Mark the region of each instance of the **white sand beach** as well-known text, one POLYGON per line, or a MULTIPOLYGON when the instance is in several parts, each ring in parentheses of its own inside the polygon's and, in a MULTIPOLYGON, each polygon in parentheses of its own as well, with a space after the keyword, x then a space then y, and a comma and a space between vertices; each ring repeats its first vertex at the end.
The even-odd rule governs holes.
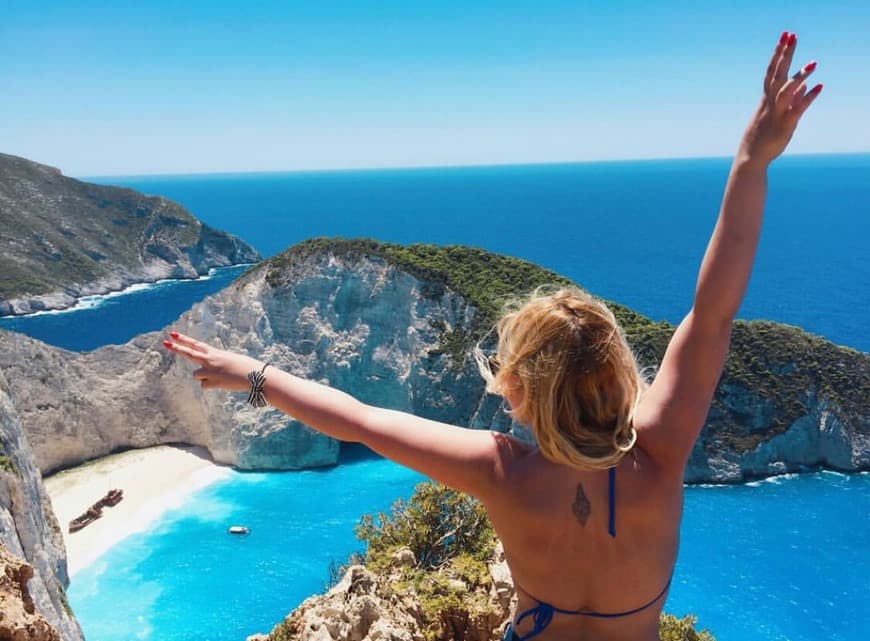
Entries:
POLYGON ((92 563, 117 543, 132 534, 143 531, 165 511, 180 506, 194 492, 228 476, 231 469, 214 464, 203 448, 159 446, 150 448, 130 451, 99 459, 45 478, 44 483, 62 528, 68 555, 68 568, 71 577, 92 563), (115 506, 103 508, 103 516, 76 533, 70 534, 68 528, 69 522, 84 512, 112 488, 123 489, 123 500, 115 506))

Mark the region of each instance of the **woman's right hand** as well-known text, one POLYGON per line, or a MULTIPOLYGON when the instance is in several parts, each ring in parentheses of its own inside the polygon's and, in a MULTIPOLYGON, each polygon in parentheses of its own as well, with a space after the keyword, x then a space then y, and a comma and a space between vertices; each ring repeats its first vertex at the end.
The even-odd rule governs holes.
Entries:
POLYGON ((260 371, 263 366, 262 362, 247 356, 214 347, 185 335, 174 332, 170 332, 171 340, 163 341, 164 347, 199 366, 192 374, 199 381, 203 389, 223 389, 233 391, 242 391, 251 388, 247 376, 253 370, 260 371))
POLYGON ((774 52, 766 73, 762 100, 744 135, 740 149, 740 156, 751 162, 767 165, 784 151, 792 137, 800 118, 823 89, 819 83, 807 92, 806 80, 818 65, 815 61, 809 62, 790 78, 788 76, 797 43, 796 34, 784 32, 774 52))

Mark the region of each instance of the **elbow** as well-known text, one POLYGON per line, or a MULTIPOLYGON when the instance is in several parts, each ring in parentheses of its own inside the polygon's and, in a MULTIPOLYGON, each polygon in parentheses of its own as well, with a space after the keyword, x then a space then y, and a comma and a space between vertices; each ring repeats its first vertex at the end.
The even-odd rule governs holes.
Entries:
POLYGON ((707 305, 700 305, 696 302, 689 314, 693 326, 697 329, 708 335, 730 335, 732 323, 736 314, 736 310, 707 305))
POLYGON ((701 324, 711 327, 725 325, 729 326, 736 316, 743 297, 738 297, 713 293, 709 289, 703 290, 699 289, 695 294, 690 314, 701 324))

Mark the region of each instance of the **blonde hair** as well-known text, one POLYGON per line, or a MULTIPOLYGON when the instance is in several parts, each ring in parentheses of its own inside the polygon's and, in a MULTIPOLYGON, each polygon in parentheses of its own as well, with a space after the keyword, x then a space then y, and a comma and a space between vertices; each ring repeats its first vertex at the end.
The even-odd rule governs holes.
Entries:
POLYGON ((496 355, 497 370, 493 372, 480 347, 475 350, 475 357, 489 392, 502 395, 514 388, 523 391, 522 401, 512 409, 512 414, 530 427, 542 454, 552 461, 584 469, 603 469, 614 467, 635 444, 637 436, 633 426, 634 414, 640 399, 647 386, 641 375, 635 358, 612 312, 600 301, 578 288, 563 288, 549 295, 540 287, 525 304, 503 316, 496 325, 498 340, 496 355))

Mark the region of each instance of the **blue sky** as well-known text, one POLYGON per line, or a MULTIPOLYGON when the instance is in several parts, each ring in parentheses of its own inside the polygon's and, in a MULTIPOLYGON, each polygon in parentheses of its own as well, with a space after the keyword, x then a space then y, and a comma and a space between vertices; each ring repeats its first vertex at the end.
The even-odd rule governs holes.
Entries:
POLYGON ((781 30, 797 31, 800 39, 797 61, 820 60, 816 78, 826 86, 791 146, 791 153, 870 151, 870 2, 791 1, 597 2, 543 0, 456 1, 260 1, 16 2, 0 0, 0 150, 57 166, 70 175, 95 175, 476 164, 730 155, 757 100, 769 54, 781 30))

